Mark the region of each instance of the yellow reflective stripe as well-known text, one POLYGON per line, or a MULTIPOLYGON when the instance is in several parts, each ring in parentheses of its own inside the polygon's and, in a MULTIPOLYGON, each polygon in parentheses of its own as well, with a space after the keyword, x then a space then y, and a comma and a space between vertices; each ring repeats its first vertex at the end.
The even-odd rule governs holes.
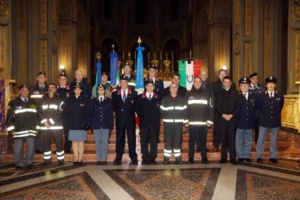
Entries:
POLYGON ((30 95, 31 98, 42 98, 43 96, 44 95, 33 94, 35 95, 30 95))
POLYGON ((15 114, 29 112, 37 113, 37 110, 35 109, 30 108, 26 108, 26 109, 15 110, 15 114))
POLYGON ((41 130, 56 130, 63 129, 63 126, 50 126, 49 128, 45 127, 40 127, 41 130))
POLYGON ((41 122, 42 125, 44 123, 47 122, 47 119, 43 119, 41 122))
POLYGON ((50 104, 49 107, 51 109, 57 109, 59 107, 55 104, 50 104))
POLYGON ((160 108, 163 110, 174 110, 174 109, 173 105, 172 107, 165 107, 161 105, 160 108))
POLYGON ((51 118, 50 117, 49 122, 52 124, 54 124, 54 120, 51 118))
POLYGON ((9 126, 11 127, 7 127, 7 131, 10 131, 15 129, 15 127, 13 126, 9 126))
POLYGON ((163 119, 163 122, 184 122, 184 119, 163 119))
POLYGON ((213 124, 213 122, 208 120, 207 123, 212 124, 213 124))
POLYGON ((44 155, 51 155, 51 151, 46 151, 48 152, 44 152, 44 155))
POLYGON ((208 103, 208 101, 206 100, 198 100, 192 99, 194 100, 188 100, 188 104, 203 104, 207 105, 208 103))
POLYGON ((193 122, 189 122, 190 125, 205 125, 208 123, 200 121, 195 121, 193 122))
POLYGON ((180 106, 182 107, 176 106, 175 105, 175 110, 183 110, 187 108, 186 104, 185 106, 180 106))
POLYGON ((60 156, 64 154, 64 150, 60 152, 56 152, 57 155, 60 156))

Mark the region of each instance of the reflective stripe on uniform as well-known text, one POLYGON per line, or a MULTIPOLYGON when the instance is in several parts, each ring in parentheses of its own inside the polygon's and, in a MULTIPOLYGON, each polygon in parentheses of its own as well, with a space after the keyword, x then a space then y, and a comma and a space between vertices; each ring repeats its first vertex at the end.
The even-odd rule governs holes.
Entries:
POLYGON ((33 94, 35 95, 30 95, 31 98, 42 98, 43 96, 44 95, 33 94))
POLYGON ((182 123, 186 120, 182 119, 163 119, 163 122, 175 123, 174 122, 176 123, 177 122, 182 122, 182 123))
POLYGON ((175 106, 175 110, 183 110, 187 108, 186 104, 185 106, 181 106, 181 107, 179 106, 175 106))
POLYGON ((174 149, 174 155, 175 157, 179 157, 181 154, 181 150, 179 149, 174 149))
POLYGON ((194 99, 192 100, 188 100, 188 104, 203 104, 207 105, 208 103, 208 101, 206 100, 198 100, 194 99))
POLYGON ((174 107, 173 106, 169 107, 165 107, 161 105, 160 108, 163 110, 174 110, 174 107))
POLYGON ((194 122, 189 122, 190 125, 206 125, 207 123, 206 122, 198 121, 192 121, 194 122))
POLYGON ((7 127, 7 131, 10 131, 15 129, 15 127, 13 126, 9 126, 11 127, 7 127))
POLYGON ((59 107, 55 104, 50 104, 49 107, 51 109, 57 109, 59 107))
POLYGON ((49 122, 52 124, 54 124, 54 120, 51 118, 50 117, 49 122))
POLYGON ((208 120, 207 123, 212 124, 213 124, 213 122, 208 120))
POLYGON ((171 157, 171 154, 172 150, 168 150, 164 149, 164 156, 167 157, 171 157))
POLYGON ((47 122, 47 119, 43 119, 41 122, 42 125, 44 123, 47 122))
POLYGON ((45 127, 40 127, 41 130, 56 130, 63 129, 63 126, 50 126, 49 128, 45 127))
POLYGON ((37 110, 35 109, 30 108, 26 108, 26 109, 15 110, 15 114, 23 113, 27 112, 30 112, 37 113, 37 110))

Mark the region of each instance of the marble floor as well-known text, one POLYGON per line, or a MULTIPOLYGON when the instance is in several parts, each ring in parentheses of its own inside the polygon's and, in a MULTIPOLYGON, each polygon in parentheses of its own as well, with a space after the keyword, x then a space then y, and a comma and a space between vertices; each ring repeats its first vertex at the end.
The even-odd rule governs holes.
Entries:
POLYGON ((215 199, 223 200, 242 199, 270 199, 274 200, 291 199, 300 199, 300 168, 296 160, 280 160, 278 164, 272 164, 264 159, 264 164, 246 163, 235 166, 230 164, 220 164, 216 161, 213 161, 209 164, 202 164, 198 163, 191 165, 187 164, 177 165, 162 165, 162 162, 155 165, 143 165, 133 166, 123 162, 123 165, 115 166, 110 163, 105 166, 98 166, 93 163, 84 163, 84 165, 79 167, 75 166, 70 162, 66 162, 64 166, 59 166, 55 163, 49 166, 40 166, 39 163, 35 163, 35 169, 16 172, 13 164, 9 163, 0 163, 0 200, 9 199, 54 199, 58 200, 75 199, 114 199, 118 200, 135 199, 215 199))

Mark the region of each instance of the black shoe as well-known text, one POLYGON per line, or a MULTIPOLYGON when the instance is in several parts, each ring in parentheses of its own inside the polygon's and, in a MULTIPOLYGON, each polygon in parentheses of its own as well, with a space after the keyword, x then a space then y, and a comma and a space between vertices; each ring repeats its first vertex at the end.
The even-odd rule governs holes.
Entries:
POLYGON ((23 167, 22 166, 18 166, 14 169, 17 171, 19 171, 23 170, 23 167))
POLYGON ((150 163, 152 165, 157 165, 157 162, 155 160, 151 160, 150 163))
POLYGON ((138 165, 138 161, 137 160, 133 160, 128 164, 131 165, 138 165))
POLYGON ((269 158, 269 161, 274 164, 277 164, 278 162, 279 161, 275 158, 269 158))
POLYGON ((35 168, 33 164, 30 164, 26 166, 25 169, 30 170, 34 170, 35 168))
POLYGON ((123 163, 119 160, 114 160, 113 163, 113 165, 121 165, 123 163))
POLYGON ((170 163, 169 158, 164 158, 163 164, 165 165, 169 165, 170 163))
POLYGON ((191 156, 188 160, 188 164, 194 164, 194 160, 191 156))
POLYGON ((227 163, 227 159, 222 158, 218 163, 223 164, 227 163))
POLYGON ((58 164, 58 166, 64 166, 64 161, 59 161, 58 164))
POLYGON ((107 161, 101 161, 101 165, 107 165, 107 161))
POLYGON ((243 160, 249 163, 253 161, 249 158, 245 158, 247 159, 245 159, 243 160))
POLYGON ((79 162, 78 160, 77 165, 78 166, 82 166, 83 164, 83 162, 81 161, 79 162))
POLYGON ((245 159, 243 158, 238 158, 238 163, 244 163, 245 159))
POLYGON ((177 158, 176 160, 175 158, 175 164, 182 164, 182 162, 181 158, 177 158))
POLYGON ((262 158, 257 158, 257 161, 256 162, 260 164, 264 163, 263 162, 262 158))
POLYGON ((101 161, 97 161, 96 164, 97 165, 101 165, 101 161))
POLYGON ((43 166, 46 166, 51 165, 51 162, 44 162, 39 165, 43 166))
POLYGON ((209 164, 209 162, 207 158, 205 157, 204 159, 203 157, 201 163, 204 164, 209 164))
POLYGON ((147 165, 151 164, 150 161, 144 160, 140 163, 143 165, 147 165))
POLYGON ((230 159, 230 163, 233 165, 238 165, 238 161, 237 163, 236 159, 230 159))
POLYGON ((43 153, 42 150, 35 150, 36 155, 37 154, 39 154, 43 153))
POLYGON ((73 166, 77 166, 78 165, 78 161, 74 162, 73 161, 73 166))

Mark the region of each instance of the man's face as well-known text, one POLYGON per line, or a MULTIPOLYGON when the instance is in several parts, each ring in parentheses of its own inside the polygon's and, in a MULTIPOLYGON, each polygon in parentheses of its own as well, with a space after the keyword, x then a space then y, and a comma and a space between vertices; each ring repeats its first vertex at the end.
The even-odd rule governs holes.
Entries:
POLYGON ((102 84, 106 85, 105 84, 107 83, 108 79, 107 75, 102 75, 101 80, 102 84))
POLYGON ((173 76, 172 80, 170 81, 173 83, 178 85, 180 81, 180 80, 179 76, 173 76))
POLYGON ((80 96, 80 95, 82 91, 80 88, 76 88, 75 87, 74 92, 76 96, 80 96))
POLYGON ((56 89, 55 85, 50 84, 48 87, 48 93, 50 94, 54 94, 56 92, 57 88, 56 89))
POLYGON ((45 75, 39 75, 36 79, 38 83, 38 84, 43 85, 44 85, 47 79, 45 75))
POLYGON ((156 69, 150 68, 148 71, 148 73, 149 77, 153 78, 156 77, 156 69))
POLYGON ((221 82, 223 79, 227 74, 227 72, 225 71, 220 71, 218 77, 221 82))
POLYGON ((125 67, 124 65, 124 74, 129 75, 130 75, 131 71, 131 70, 130 66, 126 65, 125 67))
POLYGON ((29 94, 29 89, 27 88, 23 88, 19 90, 19 95, 24 98, 28 98, 29 94))
POLYGON ((122 80, 121 79, 120 84, 122 90, 126 90, 128 87, 128 81, 126 80, 122 80))
POLYGON ((276 86, 276 84, 272 82, 268 82, 266 85, 268 91, 274 91, 276 86))
POLYGON ((177 94, 178 89, 178 85, 174 84, 171 84, 169 89, 171 94, 174 96, 177 94))
POLYGON ((103 87, 99 87, 97 91, 99 96, 104 96, 105 92, 104 88, 103 87))
POLYGON ((76 72, 75 77, 78 82, 82 82, 81 81, 83 78, 83 74, 80 72, 76 72))
POLYGON ((194 88, 198 90, 198 88, 199 90, 202 85, 202 82, 200 78, 195 78, 194 83, 194 88))
POLYGON ((154 84, 150 83, 146 85, 146 90, 147 92, 152 93, 153 92, 155 87, 154 84))
POLYGON ((58 80, 60 86, 66 86, 67 84, 67 78, 64 76, 60 76, 58 80))
POLYGON ((228 79, 224 79, 223 82, 224 89, 230 89, 232 82, 232 81, 228 79))
POLYGON ((240 91, 243 93, 247 93, 249 90, 249 84, 245 84, 244 83, 240 84, 240 91))
POLYGON ((200 77, 202 81, 206 81, 208 76, 206 71, 201 71, 200 76, 200 77))
POLYGON ((250 78, 250 80, 253 85, 257 85, 258 83, 258 76, 254 76, 250 78))

